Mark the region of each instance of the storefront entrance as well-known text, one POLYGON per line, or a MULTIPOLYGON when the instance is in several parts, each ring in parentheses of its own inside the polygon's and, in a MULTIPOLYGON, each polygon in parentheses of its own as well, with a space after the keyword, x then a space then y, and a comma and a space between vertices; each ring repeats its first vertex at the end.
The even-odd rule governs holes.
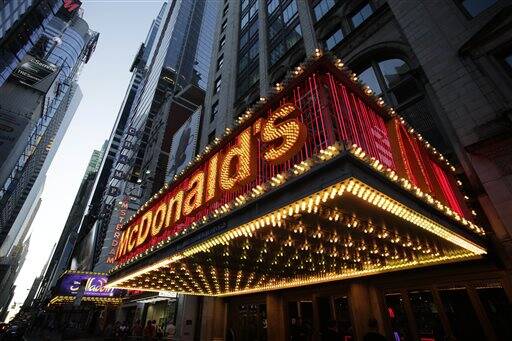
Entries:
POLYGON ((475 285, 449 286, 436 288, 404 290, 384 294, 390 330, 393 340, 400 341, 418 339, 422 341, 454 339, 459 340, 512 340, 512 316, 511 305, 504 289, 499 283, 489 283, 485 285, 475 285))
MULTIPOLYGON (((502 281, 467 281, 442 285, 432 285, 386 288, 384 283, 378 280, 363 284, 331 284, 306 290, 300 288, 260 295, 228 298, 228 340, 278 340, 274 335, 284 335, 284 340, 297 341, 311 341, 340 340, 345 341, 362 340, 368 329, 368 319, 377 319, 379 331, 389 339, 394 341, 493 340, 512 340, 512 310, 509 297, 502 281), (266 321, 271 314, 272 320, 266 321)), ((404 280, 403 285, 407 285, 408 281, 404 280)))

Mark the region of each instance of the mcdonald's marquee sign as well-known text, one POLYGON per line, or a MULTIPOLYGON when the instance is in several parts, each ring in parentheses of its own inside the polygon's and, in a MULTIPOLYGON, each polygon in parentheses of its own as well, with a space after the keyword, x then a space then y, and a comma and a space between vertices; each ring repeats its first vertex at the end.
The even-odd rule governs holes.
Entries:
POLYGON ((151 250, 170 242, 188 228, 224 214, 260 193, 285 180, 283 174, 306 167, 308 160, 323 153, 335 144, 357 149, 372 162, 378 162, 380 170, 392 172, 409 184, 408 190, 424 193, 424 200, 475 230, 483 233, 471 220, 472 216, 466 204, 450 165, 441 154, 399 116, 355 80, 341 67, 331 61, 319 60, 307 70, 299 69, 296 75, 279 94, 263 103, 253 112, 248 112, 238 120, 237 125, 201 153, 188 168, 147 203, 124 225, 114 257, 118 268, 123 266, 151 250))

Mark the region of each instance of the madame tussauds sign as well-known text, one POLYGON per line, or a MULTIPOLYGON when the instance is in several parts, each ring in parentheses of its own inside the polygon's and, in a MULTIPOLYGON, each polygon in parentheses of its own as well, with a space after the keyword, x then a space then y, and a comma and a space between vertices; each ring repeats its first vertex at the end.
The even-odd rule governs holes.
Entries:
POLYGON ((122 232, 116 252, 116 260, 133 251, 138 253, 144 251, 151 242, 165 231, 172 228, 206 206, 216 202, 224 194, 234 191, 256 179, 258 171, 258 162, 262 160, 266 163, 273 165, 282 164, 294 156, 303 146, 307 138, 307 128, 300 119, 301 112, 292 104, 284 104, 264 118, 259 119, 240 133, 222 149, 209 157, 188 177, 174 184, 167 193, 146 211, 130 223, 122 232))

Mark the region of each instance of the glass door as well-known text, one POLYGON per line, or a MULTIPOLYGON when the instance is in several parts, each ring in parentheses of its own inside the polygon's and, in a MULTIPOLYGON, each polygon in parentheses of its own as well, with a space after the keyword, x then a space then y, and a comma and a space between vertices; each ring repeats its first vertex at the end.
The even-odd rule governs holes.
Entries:
POLYGON ((308 341, 312 340, 313 332, 313 302, 306 300, 302 300, 300 301, 292 301, 288 302, 288 320, 289 336, 291 341, 308 341))

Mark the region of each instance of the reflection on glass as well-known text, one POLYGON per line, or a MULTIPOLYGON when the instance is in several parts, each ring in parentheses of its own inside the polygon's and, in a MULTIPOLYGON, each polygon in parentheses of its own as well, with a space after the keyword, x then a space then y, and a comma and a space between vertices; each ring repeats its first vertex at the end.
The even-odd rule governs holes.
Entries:
POLYGON ((277 0, 270 0, 267 5, 268 13, 271 14, 276 10, 279 3, 279 1, 277 0))
POLYGON ((349 300, 347 296, 339 297, 334 300, 336 316, 336 324, 337 330, 341 340, 353 340, 353 330, 351 322, 349 300))
POLYGON ((370 67, 361 72, 358 76, 362 82, 369 86, 376 94, 378 94, 382 93, 382 91, 378 82, 374 69, 370 67))
POLYGON ((291 0, 293 1, 283 10, 283 19, 285 24, 287 24, 294 18, 297 13, 297 6, 295 0, 291 0))
POLYGON ((330 50, 340 42, 343 40, 343 32, 340 30, 342 29, 339 29, 333 33, 330 37, 326 39, 325 44, 327 49, 330 50))
POLYGON ((403 60, 399 59, 389 59, 379 62, 378 64, 387 85, 391 87, 396 84, 399 83, 402 77, 401 76, 408 72, 409 68, 407 64, 403 60))
POLYGON ((496 0, 462 0, 462 4, 469 14, 473 17, 484 11, 484 10, 488 8, 495 3, 496 3, 496 0))
POLYGON ((308 341, 312 340, 313 330, 313 306, 311 301, 294 301, 288 303, 288 320, 290 340, 293 341, 308 341))
POLYGON ((373 11, 370 5, 368 3, 364 6, 351 17, 351 20, 354 28, 358 27, 361 24, 373 13, 373 11))
POLYGON ((320 19, 334 6, 335 2, 334 0, 321 0, 314 8, 314 13, 315 19, 318 21, 320 19))
POLYGON ((456 288, 458 289, 442 290, 438 292, 443 303, 444 309, 449 320, 452 331, 455 337, 459 340, 484 340, 485 338, 484 334, 477 316, 476 315, 466 290, 465 288, 456 288))
POLYGON ((512 52, 509 53, 509 54, 505 56, 504 60, 507 65, 512 68, 512 52))
POLYGON ((393 334, 394 341, 404 341, 411 340, 410 336, 410 332, 408 327, 408 323, 404 307, 404 303, 401 294, 398 293, 394 294, 389 294, 385 295, 385 299, 388 315, 390 321, 392 336, 393 334))
POLYGON ((246 341, 267 341, 267 327, 266 304, 243 304, 239 306, 238 312, 239 318, 239 322, 237 327, 238 331, 238 336, 237 340, 246 341))
POLYGON ((435 340, 435 341, 444 340, 445 334, 443 330, 436 305, 434 303, 432 293, 427 290, 423 291, 414 291, 409 293, 410 302, 416 324, 418 336, 420 338, 429 338, 435 340))
POLYGON ((496 334, 498 340, 512 340, 512 306, 502 287, 484 287, 482 288, 477 288, 477 292, 483 306, 496 334))

